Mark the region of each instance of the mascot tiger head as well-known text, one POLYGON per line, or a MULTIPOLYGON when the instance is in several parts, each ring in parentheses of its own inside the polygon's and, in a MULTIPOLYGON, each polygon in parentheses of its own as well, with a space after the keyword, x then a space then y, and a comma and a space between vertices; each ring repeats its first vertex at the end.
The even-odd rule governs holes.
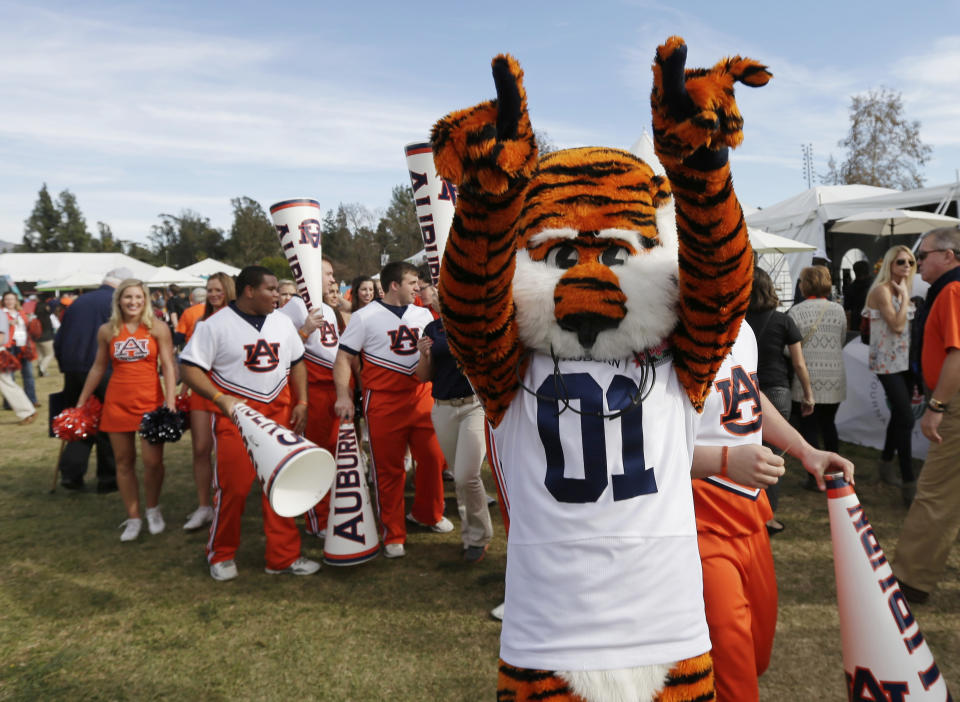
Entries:
POLYGON ((513 289, 519 337, 526 347, 564 358, 619 359, 631 353, 655 347, 667 338, 676 324, 677 280, 677 236, 673 203, 668 181, 641 159, 625 151, 607 148, 579 148, 550 153, 540 158, 531 179, 517 226, 517 253, 513 289))

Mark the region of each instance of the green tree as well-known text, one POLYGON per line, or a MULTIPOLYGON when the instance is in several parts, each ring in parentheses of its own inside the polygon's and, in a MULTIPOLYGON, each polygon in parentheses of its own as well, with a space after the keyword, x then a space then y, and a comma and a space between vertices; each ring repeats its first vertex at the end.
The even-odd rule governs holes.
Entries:
POLYGON ((57 207, 60 217, 60 221, 57 228, 59 251, 86 252, 92 250, 92 237, 87 228, 86 221, 78 205, 75 195, 68 190, 59 193, 57 207))
POLYGON ((45 182, 39 192, 31 215, 24 221, 24 230, 23 243, 17 247, 20 251, 33 252, 59 251, 58 241, 60 220, 60 213, 49 193, 45 182))
POLYGON ((254 263, 260 263, 267 257, 283 257, 274 226, 259 203, 247 196, 231 199, 234 217, 229 238, 226 243, 227 262, 240 267, 254 263))
POLYGON ((899 189, 911 189, 921 187, 924 182, 921 170, 932 154, 932 149, 920 140, 920 121, 909 121, 904 114, 901 94, 882 88, 851 97, 849 134, 837 144, 847 150, 847 157, 837 169, 835 161, 828 165, 828 172, 820 178, 824 182, 836 182, 848 184, 860 184, 899 189))
POLYGON ((150 249, 136 242, 125 242, 125 248, 124 253, 129 256, 136 259, 152 265, 161 265, 164 263, 163 259, 150 249))
POLYGON ((101 252, 123 252, 122 242, 114 238, 111 227, 103 222, 97 221, 98 239, 93 241, 93 250, 101 252))
POLYGON ((181 268, 205 258, 223 259, 225 255, 225 243, 222 231, 213 227, 208 218, 190 210, 183 210, 179 216, 168 214, 159 214, 160 224, 152 226, 149 237, 153 251, 163 264, 176 268, 181 268))
POLYGON ((397 185, 392 189, 391 200, 377 228, 376 241, 381 250, 394 260, 407 258, 423 248, 423 240, 416 211, 414 197, 411 187, 406 185, 397 185))

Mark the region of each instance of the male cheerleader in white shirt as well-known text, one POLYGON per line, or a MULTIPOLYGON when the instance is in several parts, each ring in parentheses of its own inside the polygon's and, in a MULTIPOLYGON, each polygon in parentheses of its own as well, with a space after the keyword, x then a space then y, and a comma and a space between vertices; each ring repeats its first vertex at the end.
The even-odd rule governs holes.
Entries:
POLYGON ((382 300, 375 300, 353 314, 341 338, 333 373, 337 396, 335 412, 343 421, 352 421, 354 410, 350 379, 359 357, 363 359, 361 378, 364 411, 369 431, 378 509, 386 558, 405 556, 406 527, 403 514, 405 473, 404 456, 408 443, 416 463, 415 497, 408 520, 439 533, 450 532, 454 526, 444 515, 442 472, 444 461, 431 420, 431 383, 420 383, 415 374, 419 358, 417 343, 423 330, 433 319, 429 310, 413 305, 417 290, 417 268, 405 262, 393 262, 384 267, 379 278, 385 292, 382 300))
MULTIPOLYGON (((289 318, 274 311, 278 297, 276 277, 263 266, 248 266, 237 277, 237 300, 199 326, 181 355, 182 380, 196 393, 214 402, 219 409, 214 428, 217 456, 214 472, 214 516, 206 549, 211 575, 215 580, 229 580, 238 576, 234 558, 239 544, 242 512, 256 473, 237 428, 230 419, 234 404, 243 402, 278 423, 303 433, 307 417, 307 376, 303 361, 304 349, 301 339, 289 318), (291 398, 289 384, 293 385, 295 398, 291 398)), ((316 573, 320 564, 300 556, 300 536, 294 519, 277 516, 264 494, 261 499, 266 543, 266 572, 272 574, 288 573, 302 575, 316 573)))

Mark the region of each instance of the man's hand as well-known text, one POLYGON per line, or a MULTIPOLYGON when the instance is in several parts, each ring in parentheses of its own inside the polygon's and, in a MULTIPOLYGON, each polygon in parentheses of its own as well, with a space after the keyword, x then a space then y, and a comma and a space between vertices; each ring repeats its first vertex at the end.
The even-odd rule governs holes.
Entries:
POLYGON ((349 422, 353 420, 354 412, 354 404, 352 398, 342 398, 338 396, 334 409, 335 414, 340 420, 349 422))
POLYGON ((785 471, 783 458, 773 453, 768 447, 756 444, 730 446, 728 453, 727 478, 747 487, 758 488, 765 488, 776 484, 785 471))
POLYGON ((923 435, 930 441, 938 444, 942 442, 942 438, 939 433, 938 430, 943 418, 943 412, 935 412, 927 409, 922 416, 920 425, 923 435))
POLYGON ((854 463, 835 453, 812 448, 803 455, 799 457, 804 467, 815 479, 818 487, 821 491, 825 490, 824 474, 830 472, 842 472, 844 478, 850 485, 854 485, 854 463))
POLYGON ((324 320, 322 307, 317 307, 310 312, 301 328, 301 331, 308 336, 321 326, 324 320))
POLYGON ((306 427, 307 415, 308 408, 306 404, 297 403, 292 410, 290 419, 291 427, 297 434, 303 435, 306 427))
POLYGON ((231 395, 221 394, 214 402, 224 415, 229 418, 232 418, 232 412, 235 405, 242 402, 241 399, 231 395))

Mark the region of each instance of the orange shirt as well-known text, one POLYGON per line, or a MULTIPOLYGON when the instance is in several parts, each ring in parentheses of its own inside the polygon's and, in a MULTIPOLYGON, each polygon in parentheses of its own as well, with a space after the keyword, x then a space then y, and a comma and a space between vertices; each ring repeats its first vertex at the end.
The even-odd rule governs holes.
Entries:
POLYGON ((176 332, 184 335, 186 341, 189 341, 193 333, 196 324, 203 316, 205 309, 205 303, 200 303, 187 308, 180 316, 176 328, 176 332))
MULTIPOLYGON (((960 283, 953 282, 946 285, 936 297, 925 322, 922 349, 922 368, 925 384, 932 390, 937 384, 947 353, 952 349, 960 349, 960 283)), ((945 402, 951 398, 937 398, 945 402)))

